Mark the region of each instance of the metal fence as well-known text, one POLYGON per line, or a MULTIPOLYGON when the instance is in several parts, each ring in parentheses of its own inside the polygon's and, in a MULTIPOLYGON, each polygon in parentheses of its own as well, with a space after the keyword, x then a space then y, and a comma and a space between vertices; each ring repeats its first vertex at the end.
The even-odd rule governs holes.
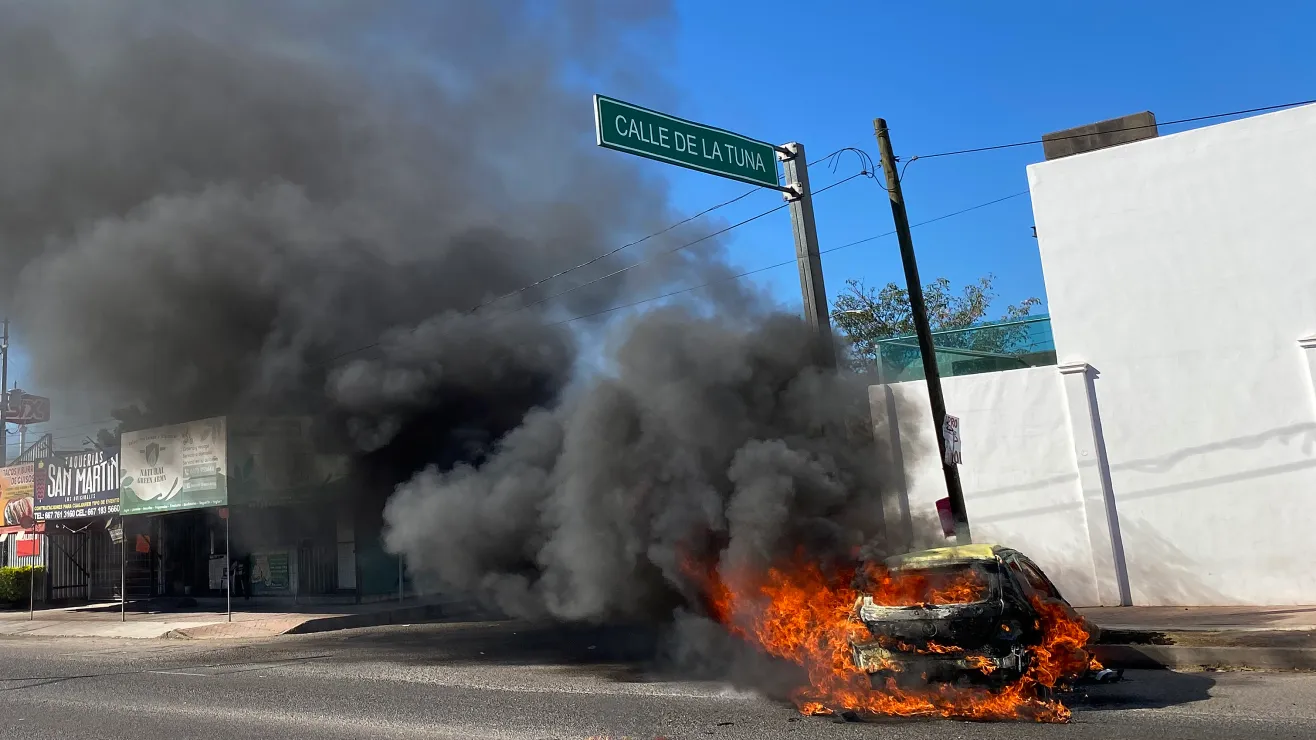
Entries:
MULTIPOLYGON (((937 366, 942 378, 1022 368, 1055 365, 1057 361, 1049 316, 1042 315, 1019 320, 982 324, 962 329, 934 332, 933 337, 937 366)), ((911 335, 878 341, 880 380, 888 383, 923 379, 924 375, 917 339, 911 335)))

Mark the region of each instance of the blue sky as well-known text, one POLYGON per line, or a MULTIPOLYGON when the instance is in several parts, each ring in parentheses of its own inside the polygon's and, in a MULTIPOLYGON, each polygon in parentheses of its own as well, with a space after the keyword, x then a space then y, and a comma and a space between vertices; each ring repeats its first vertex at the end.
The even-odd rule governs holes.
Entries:
MULTIPOLYGON (((775 143, 801 140, 812 159, 844 146, 857 145, 877 156, 871 121, 877 115, 886 118, 900 157, 1035 139, 1048 132, 1150 109, 1162 121, 1316 98, 1316 4, 1271 2, 1249 5, 1219 2, 892 2, 748 0, 677 0, 681 21, 677 58, 664 72, 679 91, 680 110, 664 111, 775 143)), ((943 275, 959 286, 989 272, 997 275, 998 310, 1030 295, 1046 300, 1029 199, 1025 196, 913 231, 923 283, 943 275)), ((902 182, 912 223, 1027 190, 1025 165, 1043 160, 1040 146, 914 162, 902 182)), ((885 192, 861 178, 818 197, 816 208, 822 249, 892 230, 885 192)), ((824 256, 824 274, 832 298, 850 277, 878 285, 904 281, 894 236, 824 256)), ((792 258, 788 218, 783 211, 731 232, 730 253, 736 263, 750 269, 792 258)), ((744 185, 658 163, 644 163, 670 178, 678 205, 691 213, 745 191, 744 185)), ((785 305, 800 306, 797 272, 790 265, 754 276, 785 305)), ((730 224, 780 203, 777 194, 765 191, 718 212, 730 224)), ((819 166, 810 170, 815 190, 858 169, 857 159, 848 156, 835 174, 819 166)), ((1162 136, 1185 127, 1161 127, 1162 136)))

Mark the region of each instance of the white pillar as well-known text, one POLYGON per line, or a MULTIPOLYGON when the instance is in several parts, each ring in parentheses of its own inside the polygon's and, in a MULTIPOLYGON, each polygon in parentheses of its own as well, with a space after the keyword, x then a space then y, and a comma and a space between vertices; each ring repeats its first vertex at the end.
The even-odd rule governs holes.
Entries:
POLYGON ((1309 378, 1315 393, 1316 391, 1316 334, 1299 339, 1298 342, 1299 346, 1303 353, 1305 362, 1309 372, 1309 378))
POLYGON ((1067 399, 1082 498, 1099 602, 1103 606, 1131 605, 1131 600, 1108 461, 1106 457, 1093 381, 1095 373, 1088 363, 1073 363, 1059 366, 1067 399))

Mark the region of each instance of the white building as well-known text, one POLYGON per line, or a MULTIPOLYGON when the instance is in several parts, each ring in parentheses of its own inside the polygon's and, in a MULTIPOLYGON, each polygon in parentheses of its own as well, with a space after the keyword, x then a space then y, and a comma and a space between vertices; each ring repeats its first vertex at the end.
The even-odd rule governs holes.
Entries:
MULTIPOLYGON (((1316 604, 1316 203, 1316 106, 1307 106, 1060 158, 1027 168, 1059 365, 945 378, 948 412, 962 418, 962 480, 975 541, 998 541, 1034 556, 1076 605, 1316 604)), ((924 384, 909 382, 871 388, 875 424, 898 426, 909 511, 928 517, 945 490, 935 446, 924 384)))

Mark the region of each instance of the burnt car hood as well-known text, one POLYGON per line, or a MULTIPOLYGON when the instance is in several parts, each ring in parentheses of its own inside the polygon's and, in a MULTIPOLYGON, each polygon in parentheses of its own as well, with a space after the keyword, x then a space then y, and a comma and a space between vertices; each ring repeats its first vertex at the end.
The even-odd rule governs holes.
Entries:
POLYGON ((929 644, 973 650, 987 647, 999 638, 1004 607, 999 598, 966 604, 907 606, 892 607, 875 604, 870 596, 862 596, 857 603, 857 615, 874 639, 890 645, 907 645, 920 650, 926 650, 929 644))
POLYGON ((1026 648, 1018 641, 1025 631, 1024 625, 1007 625, 1011 629, 1003 629, 1004 605, 1000 598, 967 604, 892 607, 873 604, 871 597, 861 597, 856 606, 856 613, 869 634, 851 640, 852 658, 858 670, 870 674, 902 674, 934 680, 947 680, 964 673, 994 675, 1004 678, 1021 674, 1027 663, 1026 648))

